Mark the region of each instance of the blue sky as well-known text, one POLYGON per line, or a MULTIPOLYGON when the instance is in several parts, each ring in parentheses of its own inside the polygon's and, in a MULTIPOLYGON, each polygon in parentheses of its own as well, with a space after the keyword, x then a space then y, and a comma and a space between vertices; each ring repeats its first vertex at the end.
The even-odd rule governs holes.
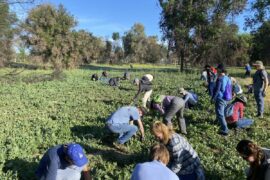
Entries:
MULTIPOLYGON (((110 38, 113 32, 120 32, 121 36, 125 32, 129 30, 135 23, 142 23, 145 27, 145 31, 147 35, 158 35, 160 38, 162 34, 161 34, 159 26, 159 22, 161 9, 158 4, 158 0, 95 0, 81 0, 77 1, 73 0, 40 0, 40 2, 47 2, 51 3, 55 5, 63 4, 64 6, 70 14, 74 15, 78 22, 76 29, 84 29, 92 33, 96 36, 110 38)), ((234 20, 239 26, 240 33, 245 31, 243 29, 244 25, 244 17, 251 12, 246 11, 238 17, 234 18, 234 20)))

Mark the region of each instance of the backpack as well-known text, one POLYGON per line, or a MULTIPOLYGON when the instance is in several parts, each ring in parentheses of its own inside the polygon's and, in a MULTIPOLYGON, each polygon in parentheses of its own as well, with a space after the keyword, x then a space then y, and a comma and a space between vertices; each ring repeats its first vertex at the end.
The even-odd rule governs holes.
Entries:
POLYGON ((223 93, 223 99, 227 101, 233 100, 232 99, 232 83, 230 78, 228 78, 227 85, 226 83, 225 89, 223 93))
POLYGON ((227 118, 233 115, 234 105, 235 104, 228 104, 225 108, 224 112, 225 118, 227 118))
POLYGON ((217 73, 217 69, 211 66, 210 69, 216 76, 217 73))

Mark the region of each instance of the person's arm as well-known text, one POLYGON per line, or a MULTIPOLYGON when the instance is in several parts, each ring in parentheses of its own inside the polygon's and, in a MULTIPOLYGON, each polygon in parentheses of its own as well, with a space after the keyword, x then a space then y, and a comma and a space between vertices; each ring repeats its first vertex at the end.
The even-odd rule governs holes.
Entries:
POLYGON ((90 168, 86 165, 83 170, 82 172, 83 174, 83 179, 86 180, 92 180, 90 173, 90 168))
POLYGON ((133 99, 134 99, 134 102, 137 102, 138 97, 142 91, 142 87, 140 82, 139 84, 139 88, 137 92, 137 93, 133 99))
POLYGON ((141 120, 142 119, 139 119, 137 120, 140 131, 142 139, 143 138, 145 137, 143 124, 141 120))
POLYGON ((153 107, 154 109, 159 111, 160 114, 164 115, 165 113, 164 109, 162 108, 160 104, 154 104, 153 107))
POLYGON ((265 73, 264 84, 263 92, 266 93, 267 88, 269 83, 268 80, 267 73, 265 73))
POLYGON ((45 174, 45 179, 47 180, 56 179, 58 166, 58 162, 57 161, 53 161, 50 159, 48 163, 48 168, 46 176, 45 174))

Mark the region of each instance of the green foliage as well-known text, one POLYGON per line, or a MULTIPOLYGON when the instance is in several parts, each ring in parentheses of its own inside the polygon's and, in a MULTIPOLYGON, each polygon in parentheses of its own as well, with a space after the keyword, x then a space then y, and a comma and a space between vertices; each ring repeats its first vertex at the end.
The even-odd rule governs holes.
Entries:
MULTIPOLYGON (((131 153, 123 154, 104 142, 106 135, 104 128, 104 123, 107 117, 120 106, 127 105, 131 103, 137 89, 130 81, 122 81, 119 89, 114 89, 98 82, 91 81, 89 75, 95 73, 101 74, 104 68, 97 66, 93 69, 64 71, 66 78, 62 80, 46 81, 30 83, 24 80, 38 76, 45 76, 51 71, 40 70, 32 71, 26 70, 8 79, 6 75, 13 69, 0 69, 0 110, 1 114, 0 119, 1 128, 0 141, 0 169, 0 179, 34 179, 34 171, 42 155, 48 148, 57 144, 72 142, 77 142, 83 145, 89 157, 94 179, 129 179, 133 169, 136 163, 147 161, 148 148, 156 141, 150 133, 150 125, 159 118, 148 115, 143 118, 146 132, 146 140, 142 144, 136 136, 126 144, 131 153)), ((177 95, 177 88, 182 87, 192 90, 199 94, 199 105, 193 111, 185 110, 185 116, 188 123, 187 129, 188 133, 186 137, 198 153, 208 179, 221 179, 236 180, 244 179, 244 169, 248 166, 235 150, 236 145, 240 139, 246 138, 254 140, 264 147, 270 147, 268 119, 255 119, 255 125, 248 131, 244 130, 237 132, 232 130, 228 137, 223 137, 217 134, 219 126, 215 119, 214 107, 199 80, 200 73, 183 74, 174 69, 152 67, 141 70, 132 72, 132 78, 139 77, 146 73, 151 73, 155 76, 153 96, 157 94, 177 95)), ((250 98, 245 113, 245 117, 254 118, 256 110, 254 99, 250 98)), ((122 71, 117 67, 107 67, 110 76, 122 76, 125 66, 122 71)), ((244 73, 243 70, 229 70, 230 73, 244 73)), ((270 111, 268 105, 265 114, 268 118, 270 111)))
POLYGON ((126 32, 122 39, 123 39, 123 43, 124 51, 126 59, 127 62, 144 63, 155 63, 160 62, 164 58, 166 54, 166 50, 162 45, 158 44, 158 40, 156 36, 151 36, 147 37, 145 34, 143 25, 139 23, 138 23, 133 25, 133 26, 130 30, 126 32))
POLYGON ((260 26, 256 32, 254 32, 252 42, 253 43, 252 50, 251 59, 254 61, 258 60, 262 60, 265 64, 265 65, 269 65, 270 63, 270 50, 269 52, 270 46, 270 21, 267 21, 263 23, 261 27, 260 26))

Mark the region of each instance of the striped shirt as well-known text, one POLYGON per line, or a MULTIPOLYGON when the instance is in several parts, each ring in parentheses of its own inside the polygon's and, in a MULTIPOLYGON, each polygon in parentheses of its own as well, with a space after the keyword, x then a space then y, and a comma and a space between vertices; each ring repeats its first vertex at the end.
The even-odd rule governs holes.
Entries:
POLYGON ((168 166, 172 171, 178 175, 184 175, 193 173, 196 169, 200 167, 200 160, 197 154, 185 138, 176 133, 174 133, 169 141, 166 145, 169 151, 170 155, 170 161, 168 165, 168 166))

